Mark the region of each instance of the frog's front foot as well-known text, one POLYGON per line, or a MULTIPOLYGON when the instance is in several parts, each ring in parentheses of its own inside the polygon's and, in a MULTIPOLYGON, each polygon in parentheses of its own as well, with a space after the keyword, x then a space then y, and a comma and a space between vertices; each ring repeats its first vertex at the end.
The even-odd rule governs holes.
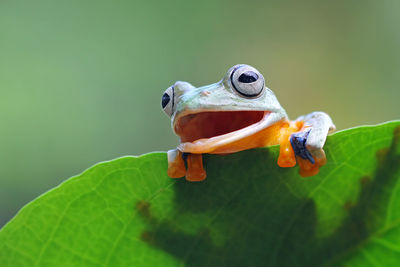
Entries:
POLYGON ((295 155, 300 168, 300 175, 304 177, 312 176, 317 174, 321 166, 325 165, 326 161, 326 157, 323 149, 322 148, 323 144, 307 144, 308 137, 312 129, 308 129, 306 130, 292 134, 290 138, 290 142, 292 146, 295 155))
POLYGON ((182 156, 182 152, 177 149, 172 149, 174 150, 170 150, 167 152, 168 162, 168 170, 167 172, 169 177, 174 178, 181 178, 185 176, 186 174, 186 170, 185 163, 182 156))
POLYGON ((294 151, 295 155, 301 157, 302 159, 309 160, 313 165, 315 161, 308 149, 306 147, 306 141, 311 129, 308 130, 296 133, 291 135, 290 140, 290 142, 294 151))
POLYGON ((185 176, 187 181, 203 181, 206 177, 206 173, 203 167, 202 154, 196 154, 182 153, 179 149, 168 150, 168 176, 172 178, 180 178, 185 176), (186 168, 184 159, 187 163, 187 170, 186 168))
POLYGON ((304 177, 316 175, 319 171, 320 167, 326 164, 326 157, 323 149, 328 133, 335 130, 335 126, 329 116, 323 112, 314 112, 307 115, 299 117, 296 121, 303 121, 304 125, 300 131, 291 135, 290 142, 300 168, 300 175, 304 177))
POLYGON ((203 181, 206 177, 206 173, 203 166, 202 155, 203 154, 188 154, 187 157, 187 167, 186 180, 194 182, 199 181, 203 181))

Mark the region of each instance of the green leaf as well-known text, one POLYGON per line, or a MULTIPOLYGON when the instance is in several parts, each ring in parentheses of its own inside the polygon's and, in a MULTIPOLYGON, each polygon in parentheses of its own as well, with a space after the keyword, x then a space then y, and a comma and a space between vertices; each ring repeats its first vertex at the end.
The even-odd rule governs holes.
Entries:
POLYGON ((299 177, 297 168, 282 169, 277 166, 278 147, 250 150, 225 156, 205 155, 205 164, 208 176, 204 182, 196 183, 187 182, 183 179, 171 179, 166 176, 167 162, 166 153, 153 153, 137 157, 126 157, 98 164, 41 196, 24 207, 0 232, 0 266, 183 266, 262 266, 369 265, 400 266, 400 121, 369 127, 360 127, 336 133, 328 138, 326 148, 328 162, 317 176, 306 178, 299 177))

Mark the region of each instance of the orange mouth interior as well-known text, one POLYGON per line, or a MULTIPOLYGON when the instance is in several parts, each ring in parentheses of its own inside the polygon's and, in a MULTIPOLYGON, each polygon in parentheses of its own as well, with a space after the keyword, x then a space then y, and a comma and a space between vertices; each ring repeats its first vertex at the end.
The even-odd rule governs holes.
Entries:
POLYGON ((230 133, 244 128, 261 121, 265 115, 265 111, 218 111, 214 112, 203 112, 185 115, 177 120, 175 127, 175 131, 181 138, 181 142, 193 142, 199 139, 210 138, 230 133))

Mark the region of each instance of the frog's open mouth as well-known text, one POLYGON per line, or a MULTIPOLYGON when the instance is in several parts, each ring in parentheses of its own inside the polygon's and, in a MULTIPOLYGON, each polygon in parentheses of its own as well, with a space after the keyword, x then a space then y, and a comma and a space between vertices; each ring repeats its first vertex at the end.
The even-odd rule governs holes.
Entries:
POLYGON ((218 111, 212 112, 203 112, 185 115, 181 117, 176 121, 175 128, 176 133, 181 137, 181 142, 193 142, 200 139, 208 139, 228 134, 242 129, 254 124, 256 124, 263 120, 264 117, 268 116, 271 112, 261 111, 218 111))

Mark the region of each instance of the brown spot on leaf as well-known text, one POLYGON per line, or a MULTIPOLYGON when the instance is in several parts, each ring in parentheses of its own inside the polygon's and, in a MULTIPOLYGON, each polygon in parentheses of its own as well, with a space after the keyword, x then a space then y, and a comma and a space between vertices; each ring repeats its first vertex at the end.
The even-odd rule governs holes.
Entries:
POLYGON ((394 130, 393 137, 393 141, 396 145, 400 140, 400 126, 397 126, 394 130))
POLYGON ((145 242, 151 245, 154 245, 155 243, 154 233, 147 231, 145 231, 141 233, 140 239, 145 242))
POLYGON ((400 126, 399 126, 395 128, 393 132, 393 136, 392 143, 390 147, 381 149, 376 152, 376 156, 378 161, 378 166, 382 166, 385 162, 386 158, 388 157, 388 153, 395 151, 398 144, 399 144, 400 140, 400 126))
POLYGON ((150 203, 146 201, 142 200, 141 200, 136 203, 136 207, 140 214, 146 218, 151 218, 150 207, 150 203))
POLYGON ((361 186, 364 187, 371 183, 371 177, 367 176, 363 176, 360 180, 361 186))
POLYGON ((384 161, 386 158, 389 151, 389 148, 382 148, 384 149, 377 150, 376 155, 378 162, 379 166, 381 166, 384 162, 384 161))
POLYGON ((349 211, 353 206, 352 202, 348 201, 344 204, 343 208, 347 211, 349 211))

